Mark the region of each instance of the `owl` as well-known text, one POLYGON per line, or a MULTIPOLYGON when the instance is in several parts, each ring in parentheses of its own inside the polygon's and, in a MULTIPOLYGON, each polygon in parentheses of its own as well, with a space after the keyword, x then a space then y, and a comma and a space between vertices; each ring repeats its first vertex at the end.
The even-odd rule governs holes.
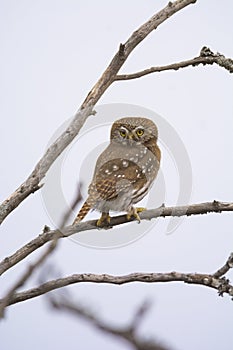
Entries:
POLYGON ((157 175, 160 165, 161 153, 157 144, 158 136, 158 131, 157 127, 152 120, 140 117, 125 117, 114 122, 111 128, 110 142, 107 148, 102 152, 97 160, 92 181, 88 189, 88 196, 73 223, 74 225, 81 221, 91 209, 99 210, 102 214, 100 218, 97 222, 97 226, 109 225, 111 219, 109 215, 109 211, 121 212, 126 211, 128 220, 133 216, 140 222, 139 212, 145 208, 135 208, 134 205, 147 195, 157 175))

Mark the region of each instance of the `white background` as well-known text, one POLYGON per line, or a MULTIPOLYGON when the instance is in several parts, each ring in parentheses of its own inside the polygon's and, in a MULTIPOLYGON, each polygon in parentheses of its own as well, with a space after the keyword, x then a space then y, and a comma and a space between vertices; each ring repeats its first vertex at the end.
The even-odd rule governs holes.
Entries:
MULTIPOLYGON (((28 175, 45 150, 46 146, 56 129, 65 121, 74 114, 119 47, 137 27, 166 5, 168 1, 73 1, 57 1, 1 0, 0 5, 0 61, 1 169, 1 200, 5 199, 28 175)), ((232 176, 232 132, 233 128, 232 77, 227 71, 217 66, 199 67, 150 75, 137 80, 118 82, 111 86, 99 102, 136 104, 155 111, 168 121, 179 134, 185 145, 192 165, 193 175, 192 203, 216 200, 233 201, 232 176)), ((130 320, 137 306, 145 299, 153 300, 153 304, 140 329, 143 337, 152 336, 175 349, 230 349, 233 345, 232 323, 233 319, 232 302, 228 296, 220 298, 215 290, 178 283, 152 285, 135 283, 123 286, 81 284, 67 288, 73 297, 88 307, 100 317, 116 325, 124 325, 130 320)), ((56 253, 50 260, 56 271, 43 277, 50 278, 85 272, 119 274, 134 272, 162 272, 171 271, 212 273, 225 262, 232 249, 232 215, 228 213, 187 217, 173 235, 166 235, 167 220, 161 219, 155 229, 133 244, 115 250, 102 250, 85 248, 68 240, 62 240, 56 253)), ((175 15, 163 24, 134 50, 121 72, 133 72, 153 66, 166 64, 191 58, 197 55, 202 47, 206 46, 229 57, 233 57, 232 38, 232 16, 233 6, 230 0, 199 1, 175 15)), ((51 311, 43 297, 11 306, 7 311, 7 316, 0 324, 1 345, 4 350, 23 349, 86 349, 98 348, 114 350, 128 348, 126 344, 96 331, 83 321, 51 311)), ((52 225, 39 191, 20 205, 6 220, 1 228, 0 254, 3 259, 39 234, 45 224, 52 225)), ((1 296, 26 267, 22 263, 1 277, 1 296)), ((35 277, 26 287, 37 285, 39 279, 35 277)), ((168 166, 164 158, 162 165, 164 175, 168 166)), ((173 205, 168 193, 167 204, 173 205)), ((93 149, 93 141, 85 146, 93 149)), ((168 183, 173 182, 172 173, 168 183)), ((36 258, 36 253, 27 262, 36 258)))

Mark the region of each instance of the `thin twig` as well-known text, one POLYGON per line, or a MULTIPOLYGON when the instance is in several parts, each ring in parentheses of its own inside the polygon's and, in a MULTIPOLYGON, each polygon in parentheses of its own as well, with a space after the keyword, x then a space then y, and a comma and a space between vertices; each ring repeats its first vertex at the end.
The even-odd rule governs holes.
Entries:
MULTIPOLYGON (((21 261, 33 252, 51 240, 57 235, 58 238, 65 238, 77 233, 97 229, 96 220, 89 220, 91 221, 81 222, 75 226, 68 226, 61 230, 51 230, 47 228, 35 238, 19 249, 15 253, 10 256, 5 258, 0 264, 0 275, 21 261)), ((231 202, 227 203, 215 201, 210 202, 174 207, 168 207, 162 206, 156 209, 152 209, 144 211, 140 215, 141 220, 149 220, 161 217, 175 217, 197 215, 211 213, 218 213, 230 211, 233 211, 233 203, 231 202)), ((125 215, 111 217, 111 227, 127 223, 136 220, 132 217, 129 221, 125 215)))
POLYGON ((225 264, 214 273, 213 275, 215 278, 219 278, 226 274, 232 267, 233 269, 233 254, 232 252, 225 264))
POLYGON ((163 66, 152 67, 141 71, 129 74, 120 74, 116 75, 115 80, 118 81, 126 80, 137 79, 146 75, 158 72, 166 71, 171 70, 178 70, 182 68, 189 67, 189 66, 196 67, 201 64, 205 65, 209 65, 216 64, 226 69, 231 73, 233 73, 233 61, 231 58, 227 58, 223 55, 219 53, 214 54, 209 48, 203 47, 199 56, 191 59, 163 66))
POLYGON ((61 221, 60 228, 63 229, 67 223, 73 211, 76 207, 82 200, 83 199, 81 193, 81 186, 83 186, 79 183, 77 187, 76 194, 73 201, 68 209, 64 214, 61 221))
POLYGON ((134 316, 129 327, 128 327, 130 330, 132 334, 136 334, 135 333, 139 327, 139 326, 143 319, 145 315, 149 310, 151 306, 151 303, 147 300, 145 300, 138 308, 136 311, 134 316))

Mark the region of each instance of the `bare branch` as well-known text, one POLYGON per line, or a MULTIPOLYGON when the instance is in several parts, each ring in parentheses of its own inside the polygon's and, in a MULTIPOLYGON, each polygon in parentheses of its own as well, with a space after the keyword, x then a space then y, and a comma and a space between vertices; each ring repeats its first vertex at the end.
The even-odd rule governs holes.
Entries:
MULTIPOLYGON (((96 227, 96 220, 89 220, 91 221, 81 222, 75 226, 68 226, 61 230, 51 230, 46 226, 43 232, 34 239, 19 249, 13 254, 10 256, 5 258, 0 264, 0 275, 15 265, 42 246, 53 239, 57 235, 58 238, 68 237, 79 232, 96 229, 101 229, 96 227)), ((211 213, 219 213, 227 211, 233 211, 233 203, 227 203, 215 201, 189 205, 185 206, 169 207, 162 206, 156 209, 152 209, 144 211, 140 215, 141 220, 149 220, 161 217, 175 217, 197 215, 211 213)), ((111 227, 134 221, 136 218, 127 219, 125 215, 111 217, 111 227)), ((110 227, 102 227, 104 229, 110 227)))
MULTIPOLYGON (((122 339, 138 350, 165 350, 168 349, 154 341, 150 341, 142 339, 136 332, 136 329, 131 325, 124 327, 115 327, 110 325, 103 321, 95 315, 85 308, 73 303, 63 300, 57 300, 53 298, 51 300, 51 305, 56 309, 60 311, 64 311, 75 316, 83 319, 87 321, 94 327, 98 330, 122 339)), ((145 309, 143 304, 140 309, 140 318, 142 318, 144 314, 145 309)), ((132 324, 136 324, 136 320, 134 318, 132 324)))
POLYGON ((209 65, 216 64, 226 69, 231 73, 233 73, 233 61, 231 58, 227 58, 223 55, 219 53, 214 54, 211 50, 204 46, 201 51, 199 56, 191 59, 163 66, 152 67, 135 73, 129 74, 124 74, 116 75, 115 80, 117 81, 121 80, 125 80, 136 79, 149 74, 159 72, 171 70, 178 70, 190 66, 195 67, 201 64, 205 65, 209 65))
POLYGON ((41 187, 40 183, 55 160, 73 140, 79 132, 86 120, 93 112, 93 108, 109 86, 114 82, 116 75, 130 54, 139 43, 143 41, 146 37, 162 23, 170 17, 185 7, 197 1, 198 0, 178 0, 170 3, 163 9, 153 16, 133 33, 125 43, 120 45, 118 52, 115 55, 109 65, 100 78, 91 90, 84 101, 68 127, 47 150, 35 167, 33 171, 21 186, 8 198, 0 205, 0 224, 20 203, 32 193, 37 191, 41 187))
POLYGON ((109 284, 120 285, 134 282, 149 283, 182 282, 189 284, 199 285, 215 289, 222 295, 225 293, 233 297, 233 286, 223 277, 217 278, 210 274, 194 273, 182 273, 178 272, 160 273, 140 273, 138 272, 120 276, 116 276, 105 274, 94 274, 90 273, 76 274, 63 278, 56 279, 42 284, 37 287, 19 293, 15 293, 9 301, 8 305, 10 305, 24 301, 33 298, 37 297, 49 292, 72 284, 83 283, 88 283, 109 284))

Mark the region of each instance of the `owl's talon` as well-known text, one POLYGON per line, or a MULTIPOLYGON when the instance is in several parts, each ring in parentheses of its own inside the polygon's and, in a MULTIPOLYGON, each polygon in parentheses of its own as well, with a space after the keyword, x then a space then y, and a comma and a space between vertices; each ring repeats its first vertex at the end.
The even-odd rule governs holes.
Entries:
POLYGON ((146 208, 140 207, 136 208, 132 207, 128 212, 126 216, 127 220, 130 220, 132 216, 133 217, 138 221, 139 224, 141 221, 140 216, 137 214, 139 213, 146 210, 146 208))
POLYGON ((111 217, 110 218, 109 213, 105 213, 103 212, 101 216, 97 221, 97 224, 96 222, 97 227, 102 227, 106 225, 108 226, 110 225, 111 217))
POLYGON ((135 208, 137 212, 138 213, 142 212, 146 210, 146 208, 142 207, 139 207, 135 208))

